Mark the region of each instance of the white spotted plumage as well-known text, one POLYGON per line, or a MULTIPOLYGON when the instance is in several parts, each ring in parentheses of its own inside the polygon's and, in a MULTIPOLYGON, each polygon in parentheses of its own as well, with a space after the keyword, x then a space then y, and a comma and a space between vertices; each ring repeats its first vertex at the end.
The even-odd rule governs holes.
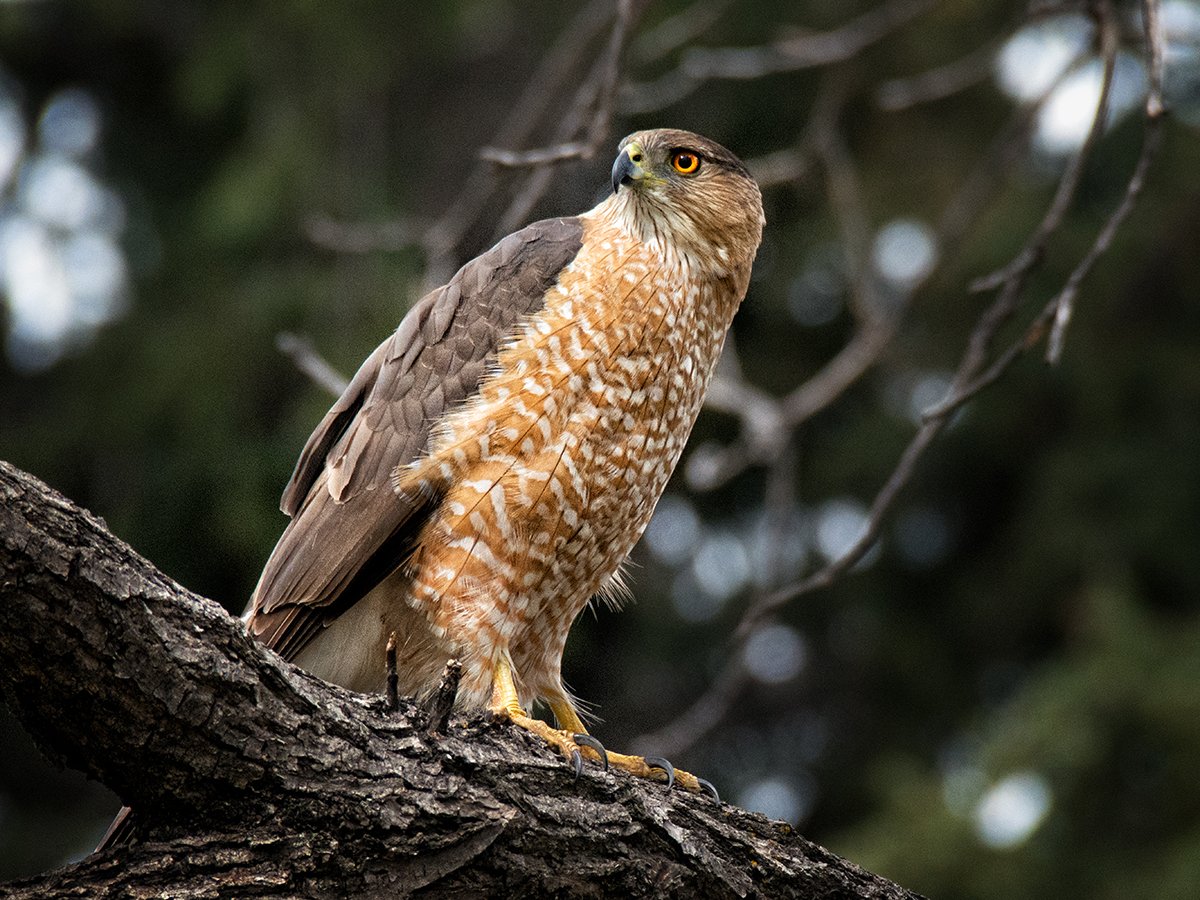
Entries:
MULTIPOLYGON (((748 274, 748 261, 740 286, 709 278, 698 266, 629 230, 627 201, 619 194, 584 217, 584 247, 547 295, 545 308, 529 319, 505 347, 476 397, 448 416, 435 433, 428 454, 397 474, 398 490, 417 480, 434 480, 449 492, 407 568, 413 578, 408 601, 447 642, 426 664, 439 667, 451 655, 465 661, 458 702, 465 707, 485 707, 491 696, 493 663, 501 653, 510 657, 525 703, 536 697, 566 698, 560 671, 561 652, 572 622, 594 594, 621 595, 620 566, 643 531, 685 444, 748 274)), ((420 671, 420 659, 400 665, 415 691, 436 682, 436 672, 420 671)))

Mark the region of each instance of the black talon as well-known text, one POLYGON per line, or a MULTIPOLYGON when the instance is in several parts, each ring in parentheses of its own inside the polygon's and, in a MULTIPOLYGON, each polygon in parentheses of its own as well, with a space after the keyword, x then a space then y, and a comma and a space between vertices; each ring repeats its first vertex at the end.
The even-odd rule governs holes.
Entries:
POLYGON ((577 781, 581 774, 583 769, 583 762, 581 754, 577 749, 572 749, 571 762, 574 770, 573 781, 577 781))
POLYGON ((709 794, 719 805, 721 801, 718 791, 712 783, 702 778, 696 778, 702 792, 709 794))
POLYGON ((643 758, 647 765, 653 768, 658 768, 664 771, 667 775, 667 783, 666 790, 669 792, 675 782, 675 771, 674 767, 669 761, 664 758, 655 756, 647 756, 643 758))
POLYGON ((606 749, 600 741, 590 735, 579 733, 573 735, 576 744, 588 747, 594 750, 600 757, 604 770, 608 772, 609 766, 609 761, 606 749))

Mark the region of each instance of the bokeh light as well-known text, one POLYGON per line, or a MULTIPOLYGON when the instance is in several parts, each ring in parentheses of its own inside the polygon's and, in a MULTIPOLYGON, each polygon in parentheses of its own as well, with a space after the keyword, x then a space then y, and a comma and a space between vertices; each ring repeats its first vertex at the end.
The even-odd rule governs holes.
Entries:
POLYGON ((840 498, 829 501, 821 507, 817 515, 816 534, 816 549, 827 560, 835 560, 846 554, 861 538, 866 531, 868 524, 867 508, 859 501, 846 498, 840 498))
POLYGON ((124 200, 95 174, 93 167, 102 129, 100 108, 86 91, 73 88, 61 91, 46 102, 37 122, 33 147, 26 147, 28 131, 20 111, 20 103, 5 79, 0 78, 0 189, 4 190, 0 213, 0 284, 9 312, 7 351, 10 363, 18 370, 30 373, 46 369, 72 349, 86 343, 97 329, 120 314, 128 297, 128 267, 120 239, 127 223, 124 200))
POLYGON ((759 628, 747 639, 743 652, 743 665, 754 679, 767 684, 781 684, 792 680, 804 670, 808 656, 808 649, 803 636, 795 629, 785 624, 771 624, 759 628))
POLYGON ((898 219, 885 224, 876 235, 872 250, 872 262, 877 273, 885 282, 895 288, 907 290, 912 289, 929 275, 937 261, 936 235, 928 225, 915 219, 898 219))
POLYGON ((1173 115, 1183 122, 1194 127, 1200 126, 1200 5, 1192 0, 1168 0, 1161 5, 1161 20, 1166 40, 1164 51, 1164 95, 1173 115))
MULTIPOLYGON (((1070 14, 1051 17, 1023 28, 1007 41, 996 59, 996 78, 1002 90, 1019 102, 1035 102, 1050 92, 1038 113, 1034 137, 1035 147, 1048 157, 1060 157, 1075 152, 1086 138, 1094 119, 1102 88, 1104 64, 1092 51, 1094 27, 1090 19, 1082 15, 1070 14)), ((1106 125, 1111 125, 1138 105, 1146 90, 1147 81, 1144 68, 1138 59, 1121 50, 1116 56, 1106 125)))
POLYGON ((787 306, 789 313, 798 324, 807 327, 819 327, 833 321, 844 308, 846 287, 844 273, 836 248, 823 245, 809 254, 801 271, 788 285, 787 306))
POLYGON ((1011 849, 1027 841, 1049 812, 1052 798, 1050 787, 1044 777, 1032 771, 1021 771, 1007 776, 988 789, 979 802, 975 811, 975 826, 978 837, 985 845, 997 849, 1011 849))
POLYGON ((738 804, 746 809, 761 813, 771 819, 797 823, 807 817, 811 809, 814 798, 814 791, 805 789, 792 778, 773 776, 753 782, 740 793, 737 799, 738 804))
POLYGON ((694 506, 685 496, 674 493, 666 493, 660 500, 644 534, 645 545, 659 562, 670 567, 681 564, 693 554, 700 538, 702 525, 694 506))

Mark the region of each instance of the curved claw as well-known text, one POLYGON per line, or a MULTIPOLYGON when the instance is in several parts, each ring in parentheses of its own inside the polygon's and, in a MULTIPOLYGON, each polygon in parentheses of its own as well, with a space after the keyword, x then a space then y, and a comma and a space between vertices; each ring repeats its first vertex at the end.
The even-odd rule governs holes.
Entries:
POLYGON ((703 793, 704 792, 711 796, 713 800, 720 804, 721 800, 718 792, 714 785, 705 779, 697 778, 697 781, 703 793))
POLYGON ((604 770, 608 772, 609 766, 609 761, 607 752, 602 743, 590 735, 582 733, 577 733, 572 736, 576 744, 588 747, 595 751, 599 756, 604 770))
POLYGON ((670 791, 675 782, 675 771, 674 767, 669 761, 664 758, 655 756, 645 756, 644 760, 647 766, 663 770, 667 776, 667 781, 666 790, 670 791))
POLYGON ((580 752, 576 749, 572 749, 571 756, 571 762, 573 769, 573 781, 577 781, 581 774, 583 769, 583 761, 580 752))

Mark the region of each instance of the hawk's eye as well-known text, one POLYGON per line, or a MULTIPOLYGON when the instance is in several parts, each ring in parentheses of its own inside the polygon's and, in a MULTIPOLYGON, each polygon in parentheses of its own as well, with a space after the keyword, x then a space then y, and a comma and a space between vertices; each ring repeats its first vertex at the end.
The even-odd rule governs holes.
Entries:
POLYGON ((676 172, 686 175, 696 174, 700 166, 700 159, 698 155, 690 151, 684 150, 678 150, 673 153, 671 159, 672 165, 676 172))

